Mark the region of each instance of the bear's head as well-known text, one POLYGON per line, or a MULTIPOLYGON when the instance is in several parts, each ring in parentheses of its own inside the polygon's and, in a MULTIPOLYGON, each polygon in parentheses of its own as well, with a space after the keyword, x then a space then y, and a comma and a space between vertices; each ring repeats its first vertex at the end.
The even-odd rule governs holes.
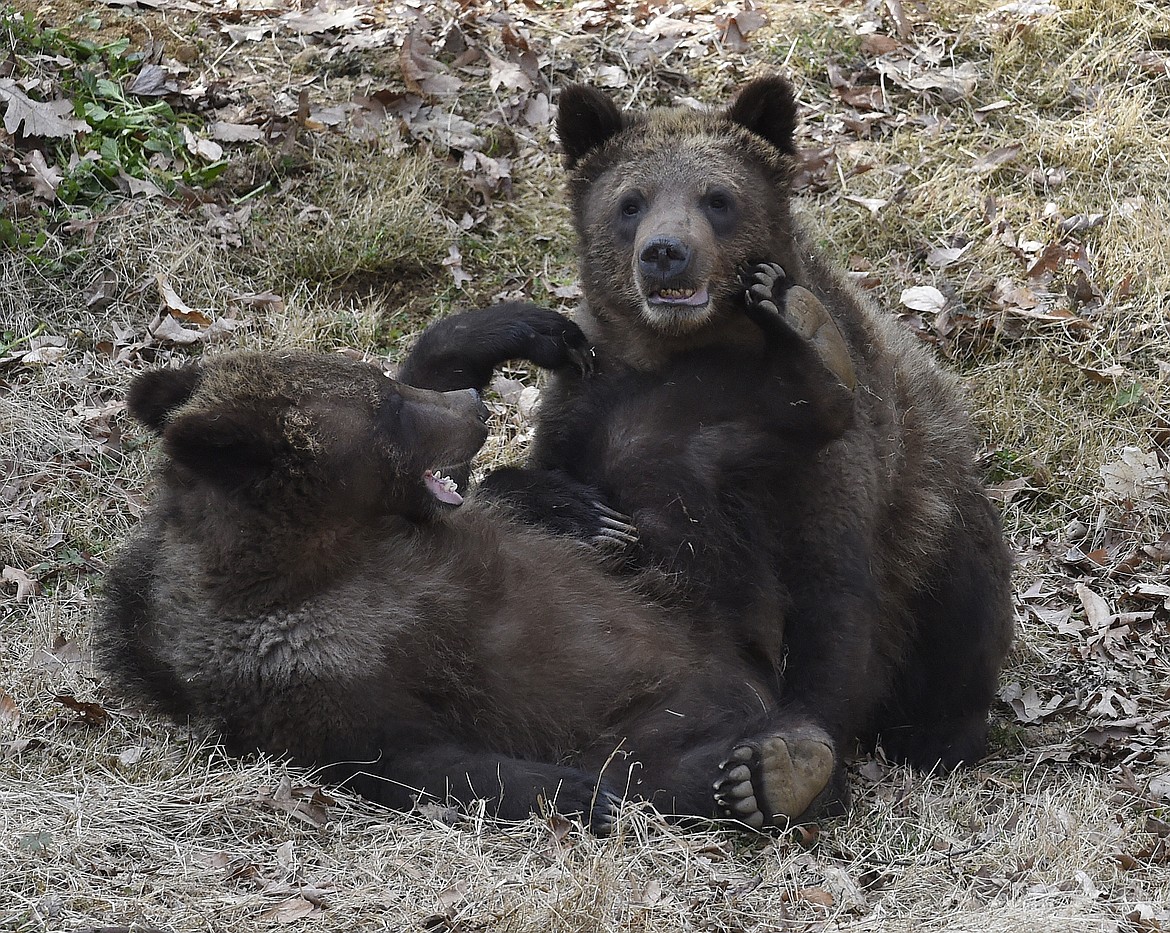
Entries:
POLYGON ((560 94, 557 127, 568 165, 575 223, 581 243, 584 287, 593 314, 637 319, 659 334, 676 336, 693 334, 730 310, 743 293, 737 276, 744 265, 768 259, 786 265, 797 261, 788 206, 790 182, 797 163, 794 138, 797 116, 792 86, 780 77, 749 81, 726 109, 702 112, 682 107, 623 114, 605 93, 583 84, 567 88, 560 94))
POLYGON ((298 352, 277 353, 237 352, 177 368, 155 370, 139 376, 130 387, 127 407, 133 416, 161 436, 169 462, 166 485, 198 496, 204 508, 221 509, 226 516, 243 510, 283 528, 375 522, 392 514, 423 522, 460 503, 461 497, 442 473, 466 465, 487 438, 486 409, 473 389, 443 393, 407 387, 386 376, 378 367, 339 356, 298 352))

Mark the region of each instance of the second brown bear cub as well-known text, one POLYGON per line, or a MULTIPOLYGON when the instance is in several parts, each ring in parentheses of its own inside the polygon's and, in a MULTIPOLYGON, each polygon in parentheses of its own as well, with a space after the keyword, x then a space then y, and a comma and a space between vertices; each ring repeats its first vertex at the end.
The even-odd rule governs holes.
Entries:
MULTIPOLYGON (((207 722, 222 733, 231 751, 289 754, 297 764, 330 766, 327 775, 389 805, 406 808, 421 794, 464 801, 484 799, 504 818, 524 818, 543 798, 565 812, 582 812, 603 832, 612 824, 616 797, 652 799, 665 812, 717 816, 712 782, 737 743, 766 726, 775 703, 764 678, 741 663, 731 648, 699 639, 683 616, 656 604, 639 580, 609 576, 581 547, 459 496, 437 472, 469 461, 486 437, 483 406, 474 392, 437 393, 402 386, 376 368, 333 355, 239 353, 139 376, 129 393, 129 412, 160 435, 167 455, 156 502, 110 571, 94 637, 102 667, 117 685, 173 714, 207 722)), ((753 822, 754 803, 736 813, 753 822)))
POLYGON ((765 742, 739 746, 718 792, 734 808, 749 785, 768 821, 845 801, 841 759, 851 742, 879 735, 892 756, 927 768, 973 762, 984 754, 988 712, 1012 632, 1009 557, 994 508, 984 493, 974 464, 976 445, 961 394, 908 332, 861 295, 824 259, 791 214, 790 183, 796 168, 796 106, 791 86, 780 77, 750 81, 727 108, 701 112, 682 107, 623 114, 603 92, 584 86, 568 87, 560 96, 558 127, 567 160, 585 300, 575 319, 597 355, 591 373, 565 365, 583 338, 568 321, 526 305, 507 305, 448 318, 427 329, 402 372, 404 380, 436 388, 483 384, 493 365, 519 355, 558 371, 543 399, 528 465, 489 476, 484 486, 528 518, 577 535, 608 534, 597 501, 631 516, 639 534, 633 563, 670 569, 691 601, 705 608, 710 643, 736 642, 745 658, 782 678, 782 706, 774 727, 810 756, 811 785, 794 789, 768 765, 775 750, 765 742), (812 348, 844 387, 857 386, 844 402, 819 394, 806 361, 812 348), (786 359, 768 353, 756 317, 764 312, 789 336, 786 359), (777 427, 798 429, 779 447, 768 439, 777 427), (538 356, 516 334, 542 332, 538 356))

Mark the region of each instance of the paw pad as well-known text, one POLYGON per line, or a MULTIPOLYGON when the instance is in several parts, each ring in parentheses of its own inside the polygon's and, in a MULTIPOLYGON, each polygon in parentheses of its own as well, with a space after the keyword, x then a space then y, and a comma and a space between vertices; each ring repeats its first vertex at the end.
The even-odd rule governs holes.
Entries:
POLYGON ((790 732, 766 736, 737 746, 720 766, 720 775, 714 785, 716 804, 723 813, 756 829, 783 824, 804 814, 831 781, 836 765, 836 759, 830 738, 821 730, 811 725, 790 732))

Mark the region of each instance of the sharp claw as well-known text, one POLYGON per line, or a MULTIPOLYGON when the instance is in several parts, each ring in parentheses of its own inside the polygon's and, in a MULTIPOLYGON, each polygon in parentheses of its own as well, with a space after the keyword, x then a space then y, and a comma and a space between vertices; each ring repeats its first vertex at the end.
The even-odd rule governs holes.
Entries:
POLYGON ((601 514, 617 520, 632 524, 632 518, 624 513, 618 511, 610 507, 599 501, 594 500, 591 504, 601 514))
POLYGON ((591 540, 607 540, 624 547, 634 545, 638 543, 639 539, 636 534, 632 535, 615 528, 604 528, 591 538, 591 540))
POLYGON ((635 526, 625 521, 607 516, 603 515, 600 520, 601 524, 605 527, 626 534, 636 534, 637 530, 635 526))

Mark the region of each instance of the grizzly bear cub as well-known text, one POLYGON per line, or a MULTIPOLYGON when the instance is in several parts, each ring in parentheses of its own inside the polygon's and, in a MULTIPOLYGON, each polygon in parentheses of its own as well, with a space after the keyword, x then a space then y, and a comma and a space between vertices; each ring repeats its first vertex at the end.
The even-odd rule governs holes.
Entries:
MULTIPOLYGON (((651 578, 617 578, 598 565, 589 550, 463 497, 441 473, 470 461, 486 437, 485 409, 474 391, 438 393, 400 385, 374 367, 335 355, 241 353, 139 376, 129 392, 129 412, 160 435, 166 455, 156 503, 109 573, 94 635, 101 666, 125 693, 219 729, 233 753, 259 749, 326 769, 326 776, 396 808, 408 808, 421 795, 459 800, 486 799, 504 819, 523 818, 543 800, 565 812, 580 812, 606 832, 619 797, 646 798, 670 813, 720 816, 712 790, 723 763, 746 736, 758 740, 776 705, 765 680, 740 662, 732 648, 694 637, 697 626, 651 597, 651 578)), ((754 800, 732 813, 758 823, 754 800)))
POLYGON ((792 215, 790 186, 796 167, 796 103, 788 81, 774 77, 749 81, 726 109, 701 112, 682 107, 623 114, 601 90, 572 86, 559 97, 558 129, 566 157, 585 299, 572 323, 528 305, 506 305, 446 318, 425 331, 402 371, 403 380, 431 388, 479 387, 495 365, 519 355, 556 371, 543 399, 527 466, 490 475, 483 488, 528 520, 583 537, 631 542, 631 564, 673 571, 680 591, 720 630, 705 632, 713 644, 737 643, 745 660, 780 677, 781 707, 773 725, 776 741, 741 744, 726 767, 718 794, 733 808, 750 792, 768 822, 840 808, 848 802, 841 759, 854 740, 879 738, 890 755, 926 768, 971 763, 984 755, 988 712, 1012 634, 1009 551, 975 468, 976 441, 959 390, 908 333, 832 269, 792 215), (795 787, 772 765, 795 750, 806 755, 808 787, 795 787), (815 356, 848 389, 847 411, 813 378, 815 356), (792 335, 783 361, 755 319, 763 312, 792 335), (780 447, 756 442, 779 428, 791 433, 780 447), (630 524, 614 530, 614 512, 630 516, 630 524))

